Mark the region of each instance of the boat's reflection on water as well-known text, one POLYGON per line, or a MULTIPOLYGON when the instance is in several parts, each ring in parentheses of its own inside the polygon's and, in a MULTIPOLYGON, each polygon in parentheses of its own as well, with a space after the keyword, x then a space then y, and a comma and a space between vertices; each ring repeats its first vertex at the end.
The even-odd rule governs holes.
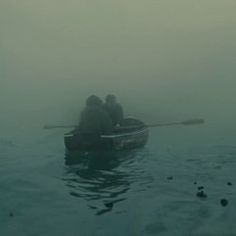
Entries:
POLYGON ((68 153, 65 156, 66 173, 64 177, 64 180, 69 188, 71 196, 85 199, 87 201, 90 208, 96 210, 96 214, 99 215, 111 211, 114 207, 116 203, 126 200, 126 192, 129 191, 132 181, 131 171, 132 166, 137 166, 133 164, 143 158, 139 149, 135 151, 109 152, 92 152, 88 153, 84 152, 68 153))

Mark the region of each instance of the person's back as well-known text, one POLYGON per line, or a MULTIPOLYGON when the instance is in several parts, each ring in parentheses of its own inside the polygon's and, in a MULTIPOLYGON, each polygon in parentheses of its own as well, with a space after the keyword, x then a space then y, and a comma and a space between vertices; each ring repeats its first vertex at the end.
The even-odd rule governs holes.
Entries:
POLYGON ((106 111, 107 111, 110 116, 112 120, 113 126, 115 126, 120 123, 123 118, 123 110, 122 106, 118 103, 116 101, 116 97, 113 95, 108 95, 106 98, 106 102, 103 106, 106 111))
POLYGON ((94 96, 91 96, 87 99, 86 106, 82 112, 81 115, 78 129, 80 133, 89 134, 99 134, 97 135, 103 134, 107 134, 112 132, 112 123, 111 119, 104 109, 102 107, 102 101, 97 97, 93 95, 94 96))

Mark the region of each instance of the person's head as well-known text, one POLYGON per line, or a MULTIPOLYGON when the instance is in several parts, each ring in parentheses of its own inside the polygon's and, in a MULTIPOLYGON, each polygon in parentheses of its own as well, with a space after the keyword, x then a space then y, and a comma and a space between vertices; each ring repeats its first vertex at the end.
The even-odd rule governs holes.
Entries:
POLYGON ((117 96, 111 94, 107 95, 105 99, 107 104, 112 105, 116 103, 116 97, 117 96))
POLYGON ((101 106, 102 105, 102 101, 99 97, 95 95, 91 95, 91 96, 87 98, 86 102, 86 106, 92 107, 97 106, 101 106))

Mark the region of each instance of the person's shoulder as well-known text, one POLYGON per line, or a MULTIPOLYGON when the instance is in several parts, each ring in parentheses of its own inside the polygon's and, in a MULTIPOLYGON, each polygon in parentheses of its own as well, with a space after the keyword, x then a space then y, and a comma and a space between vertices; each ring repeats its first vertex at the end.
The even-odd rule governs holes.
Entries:
POLYGON ((117 103, 116 106, 117 108, 122 109, 122 105, 119 103, 117 103))

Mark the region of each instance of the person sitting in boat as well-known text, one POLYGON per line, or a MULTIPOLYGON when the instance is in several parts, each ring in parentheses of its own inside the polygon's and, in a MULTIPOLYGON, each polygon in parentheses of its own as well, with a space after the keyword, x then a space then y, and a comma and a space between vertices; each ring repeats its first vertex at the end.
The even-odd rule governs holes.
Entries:
POLYGON ((117 126, 122 121, 124 116, 123 111, 123 110, 122 106, 118 103, 117 104, 116 96, 111 94, 110 94, 106 96, 105 100, 105 104, 103 106, 106 111, 107 111, 111 118, 113 125, 113 126, 117 126))
POLYGON ((98 97, 94 95, 91 95, 86 101, 86 106, 83 110, 81 114, 80 121, 78 127, 79 132, 82 134, 95 134, 99 135, 104 134, 108 134, 112 133, 113 130, 112 121, 108 114, 103 108, 103 104, 102 100, 98 97))

